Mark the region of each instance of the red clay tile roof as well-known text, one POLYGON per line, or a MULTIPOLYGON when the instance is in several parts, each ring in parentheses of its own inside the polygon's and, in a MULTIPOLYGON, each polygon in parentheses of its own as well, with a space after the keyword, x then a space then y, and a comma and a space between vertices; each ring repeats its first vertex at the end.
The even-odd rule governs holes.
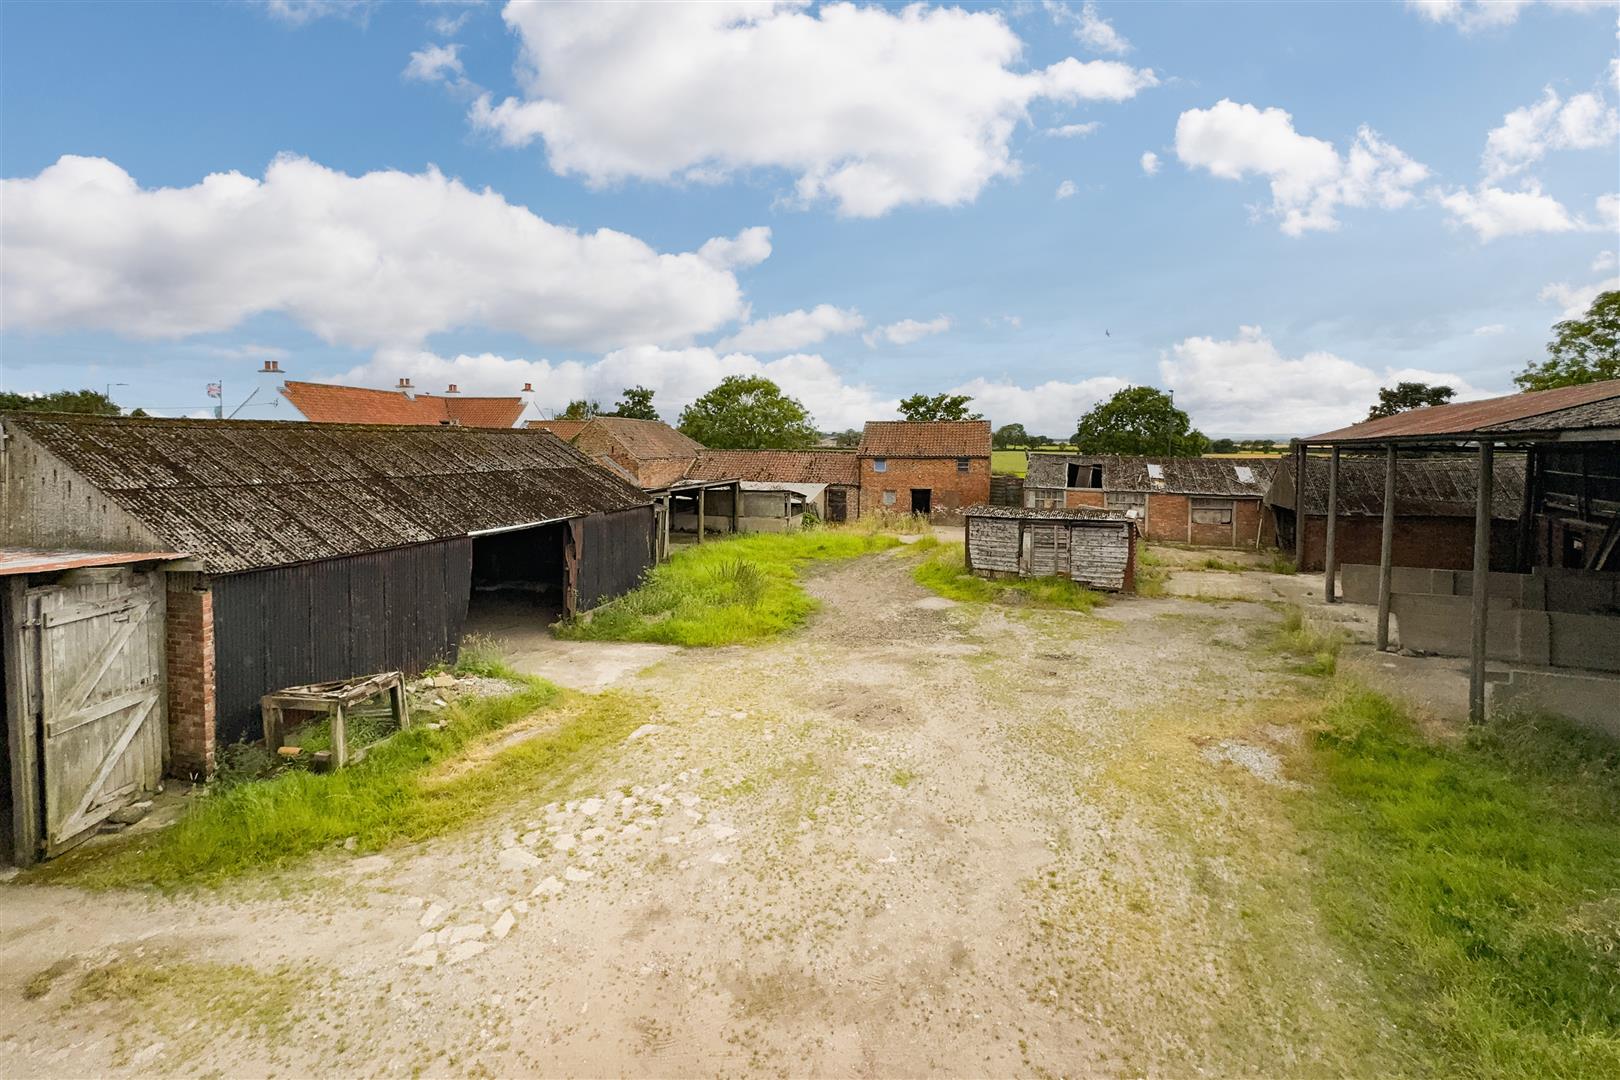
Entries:
POLYGON ((1309 443, 1326 442, 1372 441, 1430 436, 1442 437, 1494 430, 1538 430, 1530 418, 1547 417, 1546 429, 1600 426, 1613 418, 1610 410, 1592 410, 1591 415, 1600 422, 1587 424, 1578 413, 1556 418, 1548 415, 1573 410, 1577 407, 1620 400, 1620 379, 1511 395, 1488 399, 1434 406, 1367 421, 1306 438, 1309 443))
POLYGON ((700 453, 689 475, 692 479, 739 479, 747 481, 812 484, 859 485, 859 455, 847 450, 706 450, 700 453))
POLYGON ((704 449, 702 445, 662 421, 646 420, 612 416, 600 416, 592 419, 587 425, 593 439, 605 436, 618 443, 628 455, 639 460, 659 458, 691 458, 704 449))
POLYGON ((295 381, 287 381, 280 392, 311 422, 443 426, 450 420, 465 427, 512 428, 525 408, 521 397, 477 397, 418 395, 411 397, 397 391, 295 381))
POLYGON ((525 428, 546 430, 567 441, 571 441, 591 420, 553 419, 543 420, 529 420, 525 422, 525 428))
POLYGON ((914 422, 902 421, 870 421, 865 424, 858 454, 870 457, 989 457, 991 450, 991 426, 988 420, 914 422))

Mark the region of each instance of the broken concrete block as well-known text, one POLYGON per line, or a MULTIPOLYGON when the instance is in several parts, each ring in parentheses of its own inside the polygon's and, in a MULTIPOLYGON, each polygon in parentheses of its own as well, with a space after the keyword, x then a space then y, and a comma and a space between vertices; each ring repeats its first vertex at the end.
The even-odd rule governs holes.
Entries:
POLYGON ((449 936, 449 943, 453 946, 463 942, 481 939, 487 935, 488 930, 482 923, 469 923, 453 927, 449 936))
POLYGON ((494 938, 498 940, 505 938, 515 925, 516 919, 512 912, 509 910, 502 913, 493 925, 490 931, 494 938))
POLYGON ((542 865, 542 861, 524 848, 514 846, 502 849, 498 858, 498 863, 502 869, 511 870, 525 870, 542 865))
POLYGON ((434 677, 431 684, 433 687, 441 689, 455 687, 458 681, 455 676, 448 674, 442 674, 434 677))
POLYGON ((432 931, 426 931, 419 936, 410 948, 410 953, 419 953, 430 949, 435 945, 437 937, 436 933, 432 931))
POLYGON ((149 799, 129 804, 114 811, 109 820, 126 825, 131 825, 143 819, 151 809, 152 803, 149 799))
POLYGON ((530 895, 537 897, 557 893, 563 890, 563 883, 554 876, 548 876, 536 885, 530 895))
POLYGON ((453 964, 458 963, 476 956, 485 951, 488 946, 482 941, 465 941, 453 947, 448 954, 447 962, 453 964))
POLYGON ((414 952, 403 959, 403 963, 426 969, 431 969, 437 965, 439 954, 435 948, 421 952, 414 952))
POLYGON ((481 906, 489 914, 496 914, 504 910, 508 905, 508 900, 504 897, 491 897, 482 902, 481 906))
POLYGON ((425 929, 432 930, 438 928, 443 922, 447 916, 448 912, 443 906, 437 903, 431 903, 423 913, 419 920, 419 926, 425 929))
POLYGON ((588 880, 594 876, 593 872, 588 870, 576 867, 570 867, 565 870, 564 875, 565 879, 571 882, 582 882, 588 880))
POLYGON ((279 748, 277 752, 280 757, 292 759, 302 755, 302 748, 297 746, 284 745, 279 748))

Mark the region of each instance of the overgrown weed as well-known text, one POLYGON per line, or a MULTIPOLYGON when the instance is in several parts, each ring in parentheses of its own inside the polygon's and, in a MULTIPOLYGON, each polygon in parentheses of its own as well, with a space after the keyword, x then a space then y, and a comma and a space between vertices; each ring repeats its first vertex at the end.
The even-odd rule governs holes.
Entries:
POLYGON ((1029 606, 1089 612, 1105 601, 1102 594, 1066 578, 1051 577, 986 579, 972 573, 964 566, 964 544, 958 542, 935 544, 913 570, 914 580, 938 595, 962 602, 1010 602, 1029 606))

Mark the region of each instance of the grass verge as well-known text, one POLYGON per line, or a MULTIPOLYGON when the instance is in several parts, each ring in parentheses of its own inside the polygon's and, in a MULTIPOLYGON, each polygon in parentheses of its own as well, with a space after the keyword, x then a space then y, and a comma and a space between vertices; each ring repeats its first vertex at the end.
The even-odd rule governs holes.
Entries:
POLYGON ((895 537, 870 530, 837 528, 781 534, 753 534, 686 547, 649 573, 641 586, 593 615, 559 624, 557 634, 566 639, 648 642, 690 646, 715 646, 762 640, 790 631, 803 623, 818 605, 798 583, 798 571, 810 561, 851 558, 897 545, 895 537))
POLYGON ((540 679, 522 679, 523 690, 510 695, 453 703, 443 712, 441 728, 417 726, 377 746, 362 762, 332 774, 288 771, 269 780, 234 784, 204 798, 173 826, 114 847, 71 853, 30 873, 31 879, 105 888, 151 885, 165 890, 188 884, 214 884, 245 872, 276 867, 304 854, 355 837, 359 850, 376 849, 392 842, 421 840, 447 831, 520 795, 535 796, 560 787, 645 719, 647 707, 634 698, 612 693, 594 696, 567 693, 540 679), (556 707, 555 725, 504 747, 505 729, 548 707, 556 707))
POLYGON ((924 556, 912 572, 916 582, 940 596, 963 602, 987 602, 1008 601, 1029 606, 1088 612, 1104 601, 1103 595, 1067 579, 1054 577, 985 579, 971 573, 964 567, 964 546, 961 542, 925 544, 926 539, 913 544, 911 549, 923 551, 924 556))
POLYGON ((1421 1070, 1456 1076, 1608 1077, 1620 1072, 1620 747, 1561 725, 1515 717, 1499 718, 1454 745, 1426 740, 1403 709, 1381 695, 1342 681, 1330 693, 1309 753, 1324 790, 1296 802, 1317 868, 1317 905, 1382 984, 1387 1009, 1402 1027, 1420 1035, 1434 1059, 1421 1070))
POLYGON ((1139 543, 1137 549, 1135 584, 1137 596, 1155 598, 1164 596, 1166 591, 1165 586, 1170 574, 1169 564, 1164 560, 1146 543, 1139 543))
POLYGON ((1340 631, 1320 631, 1308 623, 1301 608, 1295 607, 1286 610, 1273 642, 1274 651, 1296 656, 1302 661, 1294 670, 1300 674, 1323 677, 1332 676, 1337 670, 1337 660, 1346 638, 1340 631))

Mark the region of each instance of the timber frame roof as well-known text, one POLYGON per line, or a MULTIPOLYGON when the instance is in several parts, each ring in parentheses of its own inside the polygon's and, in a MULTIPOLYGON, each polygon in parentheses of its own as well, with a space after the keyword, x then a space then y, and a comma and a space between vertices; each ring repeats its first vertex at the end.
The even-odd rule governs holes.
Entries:
POLYGON ((0 414, 0 427, 28 438, 72 468, 174 550, 187 552, 212 573, 229 573, 319 560, 648 505, 647 495, 556 437, 543 432, 462 427, 365 425, 111 417, 50 413, 0 414))
MULTIPOLYGON (((1476 510, 1477 464, 1469 457, 1431 457, 1427 458, 1398 458, 1396 469, 1396 503, 1398 516, 1473 518, 1476 510)), ((1383 511, 1383 491, 1386 463, 1383 457, 1342 457, 1338 482, 1338 512, 1341 517, 1380 517, 1383 511)), ((1521 514, 1527 468, 1523 456, 1504 453, 1496 457, 1492 485, 1492 517, 1499 520, 1516 520, 1521 514)), ((1307 456, 1305 471, 1305 511, 1308 516, 1326 516, 1329 460, 1319 456, 1307 456)), ((1291 510, 1295 508, 1293 467, 1278 470, 1265 500, 1269 505, 1291 510)))

